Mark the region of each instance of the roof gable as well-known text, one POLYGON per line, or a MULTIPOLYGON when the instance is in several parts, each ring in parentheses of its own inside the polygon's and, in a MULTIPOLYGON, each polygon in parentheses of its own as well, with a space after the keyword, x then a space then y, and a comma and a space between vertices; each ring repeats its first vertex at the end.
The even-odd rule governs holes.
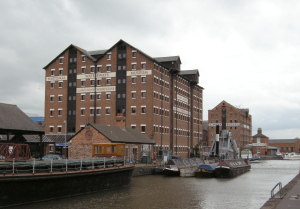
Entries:
POLYGON ((1 114, 0 121, 0 134, 5 134, 9 132, 11 134, 18 134, 16 133, 25 134, 44 134, 44 129, 43 131, 42 127, 37 124, 32 120, 22 111, 15 105, 9 104, 0 103, 0 116, 1 114))

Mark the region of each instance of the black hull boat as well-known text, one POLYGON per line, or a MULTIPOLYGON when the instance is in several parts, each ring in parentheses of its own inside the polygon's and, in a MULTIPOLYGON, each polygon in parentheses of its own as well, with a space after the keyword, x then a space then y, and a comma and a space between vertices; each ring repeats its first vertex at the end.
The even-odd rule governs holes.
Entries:
MULTIPOLYGON (((115 166, 107 164, 106 167, 87 167, 86 169, 74 170, 64 170, 45 173, 41 172, 37 173, 18 173, 5 171, 1 170, 3 174, 0 178, 0 184, 2 189, 0 191, 0 208, 4 207, 13 206, 29 203, 66 197, 106 190, 128 186, 132 176, 134 166, 130 165, 121 165, 115 166)), ((39 171, 36 167, 34 171, 39 171)))
POLYGON ((242 159, 235 159, 233 160, 224 160, 220 161, 218 165, 215 169, 215 174, 217 178, 232 178, 244 173, 248 172, 250 170, 251 166, 242 159))

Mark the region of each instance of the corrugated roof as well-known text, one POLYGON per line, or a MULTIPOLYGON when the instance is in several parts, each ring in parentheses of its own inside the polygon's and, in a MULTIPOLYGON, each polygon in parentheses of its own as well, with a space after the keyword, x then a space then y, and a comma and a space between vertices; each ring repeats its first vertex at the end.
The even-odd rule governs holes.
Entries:
POLYGON ((141 133, 135 129, 128 128, 124 129, 121 129, 120 127, 104 125, 96 124, 89 124, 110 140, 110 141, 115 142, 131 144, 155 144, 155 142, 146 135, 141 133))
POLYGON ((29 134, 30 132, 34 132, 37 134, 41 134, 45 133, 41 126, 37 124, 32 120, 22 111, 15 105, 9 104, 0 103, 0 134, 4 134, 8 132, 8 130, 10 134, 13 134, 17 132, 19 133, 23 132, 23 134, 29 134))

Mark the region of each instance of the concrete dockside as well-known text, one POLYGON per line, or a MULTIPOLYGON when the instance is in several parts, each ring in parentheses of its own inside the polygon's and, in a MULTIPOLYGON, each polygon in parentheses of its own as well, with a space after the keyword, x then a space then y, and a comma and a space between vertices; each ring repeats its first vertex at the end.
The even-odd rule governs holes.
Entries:
POLYGON ((283 199, 279 197, 280 195, 278 191, 275 195, 274 198, 270 198, 261 208, 262 209, 299 209, 300 207, 300 173, 298 173, 289 183, 282 188, 283 199))

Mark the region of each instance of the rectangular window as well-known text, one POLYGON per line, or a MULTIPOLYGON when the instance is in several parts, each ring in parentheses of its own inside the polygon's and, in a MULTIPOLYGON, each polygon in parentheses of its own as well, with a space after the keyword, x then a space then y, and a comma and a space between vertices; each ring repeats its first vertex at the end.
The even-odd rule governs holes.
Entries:
POLYGON ((107 72, 111 72, 111 66, 106 66, 107 70, 107 72))
POLYGON ((145 124, 141 124, 141 133, 145 133, 146 131, 146 125, 145 124))
POLYGON ((111 78, 107 78, 106 81, 106 83, 107 85, 111 85, 111 78))
POLYGON ((50 109, 50 117, 54 117, 54 109, 50 109))
POLYGON ((62 64, 63 64, 63 58, 65 57, 60 57, 59 59, 59 63, 62 64))
POLYGON ((52 126, 48 127, 50 128, 50 132, 52 135, 54 128, 53 126, 52 126))
POLYGON ((146 98, 146 91, 142 91, 141 94, 141 96, 142 98, 146 98))
POLYGON ((90 100, 93 101, 94 101, 95 98, 95 94, 92 94, 91 92, 90 96, 90 100))
POLYGON ((97 86, 101 86, 101 79, 97 79, 97 86))
POLYGON ((81 94, 81 101, 85 101, 85 94, 81 94))
POLYGON ((136 58, 137 52, 136 51, 132 51, 132 58, 136 58))
POLYGON ((111 60, 111 53, 108 53, 107 56, 107 60, 111 60))
POLYGON ((110 115, 110 107, 106 107, 106 115, 110 115))
POLYGON ((93 66, 91 66, 91 73, 95 73, 95 67, 93 66))
POLYGON ((57 82, 59 83, 59 88, 62 88, 63 86, 63 81, 61 81, 57 82))
POLYGON ((50 85, 51 89, 55 88, 54 87, 54 82, 51 82, 50 85))
POLYGON ((131 113, 134 114, 136 113, 136 106, 132 106, 131 109, 131 113))
POLYGON ((62 131, 62 127, 60 126, 58 126, 58 133, 61 133, 62 131))
POLYGON ((131 127, 133 129, 137 128, 136 127, 136 124, 132 124, 131 127))
POLYGON ((50 102, 54 102, 54 95, 51 95, 50 98, 50 102))
POLYGON ((90 108, 90 115, 94 115, 94 108, 90 108))
POLYGON ((132 64, 132 70, 136 70, 136 64, 132 64))
POLYGON ((62 102, 62 95, 58 95, 58 101, 61 102, 62 102))
POLYGON ((102 69, 102 66, 101 65, 97 65, 97 73, 101 73, 102 69))
POLYGON ((83 55, 82 58, 82 62, 85 62, 86 60, 86 56, 83 55))
POLYGON ((86 72, 86 68, 84 67, 83 66, 81 71, 83 71, 80 73, 85 74, 86 72))
POLYGON ((86 80, 81 80, 81 86, 84 87, 85 87, 85 84, 86 80))
POLYGON ((101 115, 101 107, 97 107, 96 112, 97 115, 101 115))
POLYGON ((142 114, 146 114, 146 106, 142 106, 141 108, 141 112, 142 114))
POLYGON ((55 69, 51 69, 51 76, 54 76, 55 74, 55 69))
POLYGON ((136 84, 136 77, 132 77, 132 84, 136 84))
POLYGON ((143 76, 141 77, 142 81, 140 82, 145 83, 146 83, 146 76, 143 76))
POLYGON ((110 100, 111 96, 111 94, 110 93, 106 93, 106 100, 110 100))
POLYGON ((95 84, 95 80, 90 80, 91 82, 91 86, 94 86, 95 84))
POLYGON ((84 116, 85 114, 85 108, 81 108, 81 116, 84 116))
POLYGON ((132 97, 132 99, 136 99, 136 91, 132 91, 131 93, 132 97))
POLYGON ((61 117, 62 115, 62 109, 58 109, 58 116, 61 117))
POLYGON ((146 70, 146 63, 141 63, 143 71, 145 68, 146 70))
POLYGON ((63 73, 63 68, 59 68, 59 75, 62 75, 63 73))
POLYGON ((101 100, 101 93, 97 93, 97 100, 101 100))

